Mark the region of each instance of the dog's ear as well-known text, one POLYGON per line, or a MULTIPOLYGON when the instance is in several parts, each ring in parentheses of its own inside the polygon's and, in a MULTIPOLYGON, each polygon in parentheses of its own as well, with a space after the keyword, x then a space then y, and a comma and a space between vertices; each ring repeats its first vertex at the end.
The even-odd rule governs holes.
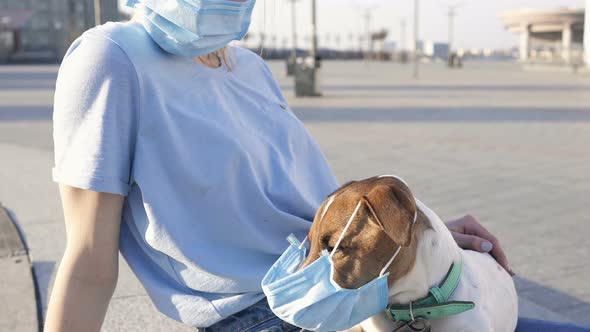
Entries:
POLYGON ((401 181, 397 179, 388 179, 386 183, 377 184, 369 193, 363 196, 363 201, 368 208, 372 217, 384 231, 396 244, 406 247, 410 245, 414 225, 413 219, 417 209, 414 197, 409 188, 401 181))

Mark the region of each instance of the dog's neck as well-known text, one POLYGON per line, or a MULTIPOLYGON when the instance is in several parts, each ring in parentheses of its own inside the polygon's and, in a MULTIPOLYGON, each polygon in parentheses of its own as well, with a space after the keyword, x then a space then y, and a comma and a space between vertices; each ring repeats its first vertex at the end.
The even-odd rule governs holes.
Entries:
POLYGON ((428 219, 424 221, 430 223, 430 227, 420 227, 415 235, 418 242, 414 267, 404 276, 395 282, 389 291, 389 303, 404 304, 426 297, 430 288, 441 283, 445 277, 452 263, 460 258, 461 250, 456 243, 448 229, 437 215, 417 199, 417 204, 423 216, 428 219))

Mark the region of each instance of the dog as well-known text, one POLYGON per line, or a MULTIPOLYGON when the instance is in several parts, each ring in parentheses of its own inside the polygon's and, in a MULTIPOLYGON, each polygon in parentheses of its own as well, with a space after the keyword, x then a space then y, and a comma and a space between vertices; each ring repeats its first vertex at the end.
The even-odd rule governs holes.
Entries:
MULTIPOLYGON (((310 243, 309 255, 298 269, 306 267, 319 258, 323 249, 331 252, 359 201, 363 203, 333 256, 334 269, 333 278, 342 288, 355 289, 376 278, 400 245, 399 253, 388 270, 389 305, 407 305, 428 296, 430 287, 441 285, 453 263, 462 261, 462 268, 457 287, 447 301, 469 301, 475 304, 473 309, 447 317, 430 319, 431 330, 436 331, 513 332, 516 327, 518 312, 518 301, 514 283, 510 275, 488 254, 460 249, 448 229, 437 215, 415 197, 404 181, 394 176, 381 176, 347 183, 328 196, 318 210, 308 235, 310 243)), ((383 332, 393 332, 399 325, 384 312, 364 321, 348 331, 383 332)))

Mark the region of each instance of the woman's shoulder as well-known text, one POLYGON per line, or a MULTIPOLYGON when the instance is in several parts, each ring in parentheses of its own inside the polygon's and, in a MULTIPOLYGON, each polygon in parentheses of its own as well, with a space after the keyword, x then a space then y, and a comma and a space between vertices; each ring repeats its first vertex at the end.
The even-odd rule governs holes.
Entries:
POLYGON ((265 61, 259 54, 254 51, 250 49, 235 45, 229 45, 229 48, 232 55, 237 66, 244 65, 251 65, 256 64, 265 66, 265 61))
POLYGON ((123 24, 106 24, 86 31, 71 44, 62 61, 58 72, 54 102, 56 108, 62 112, 71 111, 77 112, 84 108, 89 108, 92 103, 99 98, 108 97, 109 101, 116 100, 120 101, 125 98, 125 94, 137 93, 138 85, 138 78, 135 64, 128 55, 131 46, 125 43, 127 37, 122 35, 129 32, 117 32, 123 24))
POLYGON ((148 57, 152 54, 156 54, 158 50, 150 36, 140 23, 132 21, 126 22, 108 22, 104 24, 90 29, 86 31, 73 42, 66 53, 64 60, 68 58, 76 49, 83 48, 86 53, 90 53, 96 57, 101 58, 125 57, 129 61, 133 63, 139 62, 143 58, 148 57))
POLYGON ((238 58, 248 59, 252 60, 261 61, 264 60, 256 53, 253 50, 246 48, 233 44, 228 46, 231 52, 238 58))
POLYGON ((253 74, 253 71, 257 72, 262 75, 272 77, 272 75, 265 60, 256 52, 250 49, 234 45, 230 45, 230 51, 234 60, 235 67, 239 69, 246 69, 249 74, 253 74))
POLYGON ((92 28, 86 31, 82 35, 82 37, 90 36, 96 36, 110 39, 115 42, 120 43, 127 43, 132 42, 136 39, 140 39, 149 38, 149 35, 140 23, 135 21, 123 21, 119 22, 107 22, 101 25, 92 28))

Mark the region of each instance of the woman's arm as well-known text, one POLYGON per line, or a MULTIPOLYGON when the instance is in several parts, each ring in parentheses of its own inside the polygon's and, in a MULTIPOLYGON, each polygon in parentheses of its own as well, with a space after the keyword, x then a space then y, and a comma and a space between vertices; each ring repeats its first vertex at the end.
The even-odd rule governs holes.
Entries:
POLYGON ((44 331, 48 332, 67 331, 100 331, 109 303, 115 288, 118 276, 118 246, 121 216, 124 196, 75 188, 67 185, 60 184, 60 191, 65 220, 67 237, 67 244, 64 255, 59 266, 50 299, 44 331))

